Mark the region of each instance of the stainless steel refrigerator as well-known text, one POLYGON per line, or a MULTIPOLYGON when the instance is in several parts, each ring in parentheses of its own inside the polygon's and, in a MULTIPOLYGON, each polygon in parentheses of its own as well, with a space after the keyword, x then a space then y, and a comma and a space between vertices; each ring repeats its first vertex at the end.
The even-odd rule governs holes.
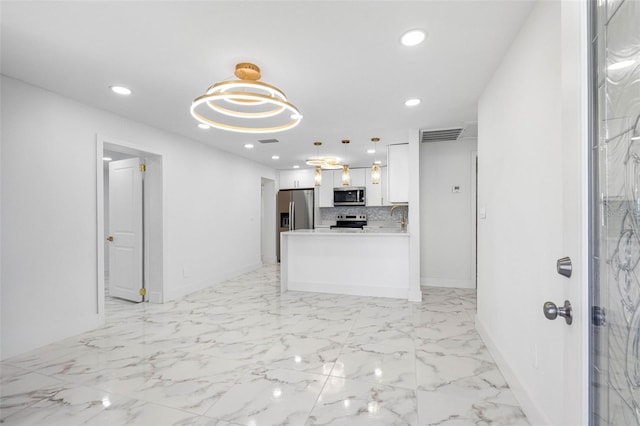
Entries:
POLYGON ((280 263, 280 233, 300 229, 314 229, 314 189, 293 189, 291 190, 282 190, 278 192, 277 197, 277 244, 277 259, 280 263))

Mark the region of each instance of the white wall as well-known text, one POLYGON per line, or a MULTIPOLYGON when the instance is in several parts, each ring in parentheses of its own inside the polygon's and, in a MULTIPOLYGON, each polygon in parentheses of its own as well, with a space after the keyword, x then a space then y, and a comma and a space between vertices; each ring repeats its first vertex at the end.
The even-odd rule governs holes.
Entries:
MULTIPOLYGON (((479 160, 479 174, 478 209, 486 208, 486 219, 478 220, 478 329, 489 347, 532 424, 577 424, 567 420, 565 409, 567 388, 579 395, 580 389, 564 382, 572 380, 565 368, 564 348, 569 328, 562 319, 550 321, 543 317, 542 306, 547 299, 562 305, 564 298, 564 287, 572 283, 555 272, 556 259, 565 256, 563 220, 569 208, 564 197, 563 176, 565 165, 573 160, 563 156, 563 146, 570 142, 563 138, 561 28, 561 2, 536 2, 530 15, 481 96, 478 112, 479 126, 478 150, 479 160)), ((581 356, 576 346, 574 357, 577 364, 581 356)))
POLYGON ((163 173, 165 185, 165 261, 164 294, 167 301, 254 268, 260 265, 260 209, 261 177, 276 179, 274 170, 190 140, 110 114, 2 76, 2 162, 1 166, 2 202, 1 212, 2 258, 1 296, 2 306, 2 359, 98 326, 104 319, 97 313, 96 206, 96 135, 101 134, 136 144, 163 155, 163 173))
POLYGON ((476 172, 472 164, 472 153, 477 150, 477 139, 466 139, 466 140, 423 143, 420 149, 421 261, 421 284, 427 286, 475 288, 475 260, 474 256, 475 234, 474 223, 475 209, 472 202, 473 186, 472 173, 476 172), (460 192, 456 193, 452 192, 452 186, 460 186, 460 192))

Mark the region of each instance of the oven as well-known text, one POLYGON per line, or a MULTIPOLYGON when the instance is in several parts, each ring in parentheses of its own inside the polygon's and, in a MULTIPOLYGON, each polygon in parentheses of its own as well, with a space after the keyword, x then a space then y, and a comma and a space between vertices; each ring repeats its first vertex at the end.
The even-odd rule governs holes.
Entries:
POLYGON ((346 228, 357 229, 361 229, 365 226, 367 226, 367 220, 366 215, 359 214, 361 215, 336 215, 336 225, 329 227, 332 229, 342 229, 346 228))

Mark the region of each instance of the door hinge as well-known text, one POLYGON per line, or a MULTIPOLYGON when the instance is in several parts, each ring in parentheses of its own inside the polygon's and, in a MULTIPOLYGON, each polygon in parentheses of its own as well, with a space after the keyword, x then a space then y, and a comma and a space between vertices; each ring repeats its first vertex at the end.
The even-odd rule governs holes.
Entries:
POLYGON ((592 324, 596 326, 605 326, 606 324, 606 313, 605 308, 597 306, 592 306, 591 312, 592 320, 592 324))
POLYGON ((140 164, 139 167, 140 172, 145 172, 146 170, 146 165, 144 164, 140 164))
POLYGON ((141 296, 145 296, 146 294, 146 289, 144 288, 140 288, 139 293, 141 296))

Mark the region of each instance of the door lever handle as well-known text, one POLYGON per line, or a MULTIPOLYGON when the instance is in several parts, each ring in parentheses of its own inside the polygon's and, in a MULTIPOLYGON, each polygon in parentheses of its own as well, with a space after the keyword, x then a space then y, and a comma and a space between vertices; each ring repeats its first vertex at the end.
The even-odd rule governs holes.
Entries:
POLYGON ((115 240, 114 239, 113 236, 110 236, 106 238, 107 240, 111 242, 115 240))
POLYGON ((559 307, 554 303, 548 301, 544 303, 543 308, 543 312, 546 318, 550 320, 555 320, 559 316, 564 317, 567 324, 570 325, 572 324, 572 308, 570 302, 567 300, 565 300, 564 305, 565 306, 559 307))

